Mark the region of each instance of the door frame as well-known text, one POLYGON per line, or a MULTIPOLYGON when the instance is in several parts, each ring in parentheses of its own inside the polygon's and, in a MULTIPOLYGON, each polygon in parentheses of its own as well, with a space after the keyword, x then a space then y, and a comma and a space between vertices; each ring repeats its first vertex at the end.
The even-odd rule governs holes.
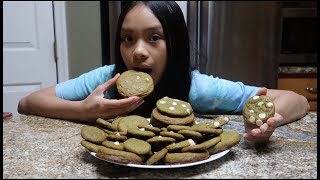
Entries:
POLYGON ((54 31, 56 47, 56 58, 55 56, 57 63, 56 67, 57 69, 57 83, 60 83, 69 79, 69 66, 68 49, 67 36, 66 15, 66 10, 65 1, 52 1, 53 5, 53 11, 54 31))

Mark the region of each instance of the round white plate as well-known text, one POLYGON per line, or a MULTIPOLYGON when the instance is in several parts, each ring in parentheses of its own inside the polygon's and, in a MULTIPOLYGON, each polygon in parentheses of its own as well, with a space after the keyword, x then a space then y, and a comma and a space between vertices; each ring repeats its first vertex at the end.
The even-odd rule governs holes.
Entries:
POLYGON ((197 165, 202 164, 213 161, 221 157, 222 157, 227 154, 230 150, 231 149, 226 149, 228 150, 222 151, 222 152, 211 155, 208 159, 191 163, 182 164, 172 165, 150 165, 132 164, 128 164, 115 162, 107 160, 97 157, 95 152, 90 152, 90 154, 99 159, 115 164, 131 167, 142 168, 158 169, 171 168, 175 168, 186 167, 193 166, 197 165))

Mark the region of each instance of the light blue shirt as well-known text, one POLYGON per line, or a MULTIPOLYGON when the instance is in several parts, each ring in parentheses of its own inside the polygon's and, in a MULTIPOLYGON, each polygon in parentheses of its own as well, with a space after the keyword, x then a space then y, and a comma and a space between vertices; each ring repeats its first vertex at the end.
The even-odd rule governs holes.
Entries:
MULTIPOLYGON (((197 69, 192 72, 192 78, 191 87, 189 93, 189 98, 188 100, 195 112, 200 113, 238 113, 242 111, 243 106, 247 99, 255 95, 259 89, 259 87, 245 85, 241 82, 235 82, 215 77, 211 75, 201 74, 197 69)), ((112 73, 116 65, 106 65, 83 74, 76 78, 65 81, 56 85, 56 96, 66 100, 83 100, 98 86, 106 82, 112 78, 112 73)), ((116 88, 114 87, 105 92, 105 98, 111 99, 116 88)))

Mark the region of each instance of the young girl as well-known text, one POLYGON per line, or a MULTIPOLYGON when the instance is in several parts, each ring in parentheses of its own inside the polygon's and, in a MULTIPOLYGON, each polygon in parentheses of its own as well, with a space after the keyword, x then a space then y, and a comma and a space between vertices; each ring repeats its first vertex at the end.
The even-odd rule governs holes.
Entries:
POLYGON ((152 110, 155 106, 157 100, 165 96, 187 101, 192 105, 194 111, 198 113, 214 114, 241 113, 243 106, 247 99, 255 95, 266 95, 272 98, 276 108, 276 114, 260 127, 253 126, 245 123, 245 131, 243 137, 252 141, 267 141, 276 127, 303 117, 310 110, 306 98, 290 91, 269 89, 245 85, 240 82, 234 82, 203 74, 191 68, 189 52, 189 37, 183 14, 179 6, 173 1, 168 2, 162 1, 130 1, 125 4, 119 17, 116 35, 115 50, 115 65, 108 65, 95 69, 76 78, 60 83, 55 86, 42 89, 21 99, 18 106, 19 113, 36 115, 60 119, 84 121, 95 120, 100 117, 105 119, 114 118, 121 115, 134 114, 150 117, 152 110), (122 98, 115 89, 115 83, 120 74, 129 69, 134 69, 146 72, 152 76, 155 86, 153 93, 144 99, 137 97, 122 98))

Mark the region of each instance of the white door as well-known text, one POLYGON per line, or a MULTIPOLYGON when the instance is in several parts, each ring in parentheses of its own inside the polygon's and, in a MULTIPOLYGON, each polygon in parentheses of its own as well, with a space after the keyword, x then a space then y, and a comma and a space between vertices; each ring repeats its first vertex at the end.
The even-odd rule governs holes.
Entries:
POLYGON ((48 86, 55 85, 57 82, 57 75, 55 58, 54 53, 54 38, 53 9, 52 1, 3 1, 3 112, 7 111, 17 115, 17 106, 21 97, 48 86))

